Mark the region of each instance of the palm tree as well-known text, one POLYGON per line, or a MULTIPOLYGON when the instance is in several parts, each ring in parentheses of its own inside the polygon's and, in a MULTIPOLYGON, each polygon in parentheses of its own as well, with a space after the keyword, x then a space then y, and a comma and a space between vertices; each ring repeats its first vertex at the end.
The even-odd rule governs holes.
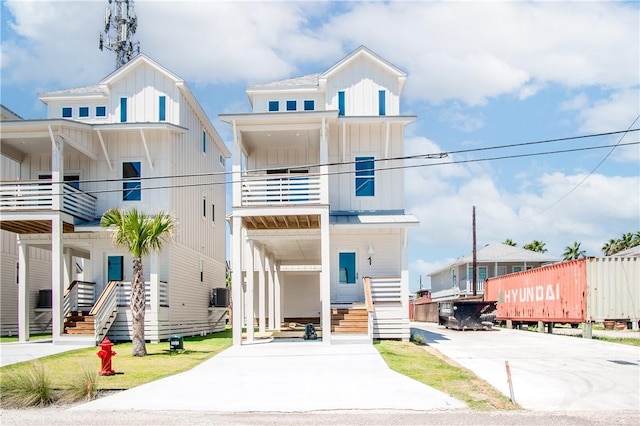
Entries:
POLYGON ((133 279, 131 289, 130 303, 132 318, 132 356, 143 356, 147 355, 144 332, 145 305, 145 283, 143 270, 142 257, 161 250, 164 243, 170 239, 176 227, 176 222, 172 216, 162 211, 154 215, 147 215, 134 208, 127 211, 114 208, 104 213, 101 219, 101 226, 105 228, 113 227, 113 241, 116 246, 125 248, 133 257, 133 279))
POLYGON ((513 247, 517 246, 517 243, 513 242, 511 239, 507 239, 502 243, 509 246, 515 246, 513 247))
POLYGON ((619 240, 611 239, 610 238, 609 242, 605 243, 602 248, 602 250, 605 256, 609 256, 616 253, 620 251, 619 246, 619 240))
POLYGON ((563 255, 564 260, 568 261, 569 260, 578 259, 586 256, 586 252, 580 248, 581 244, 582 243, 575 242, 574 241, 573 246, 567 246, 563 255))
POLYGON ((541 253, 545 253, 549 250, 544 247, 546 243, 536 240, 533 241, 523 246, 523 248, 532 251, 541 253))
POLYGON ((632 233, 627 233, 623 234, 620 240, 619 240, 621 248, 620 250, 625 250, 634 246, 633 244, 634 240, 634 234, 632 233))

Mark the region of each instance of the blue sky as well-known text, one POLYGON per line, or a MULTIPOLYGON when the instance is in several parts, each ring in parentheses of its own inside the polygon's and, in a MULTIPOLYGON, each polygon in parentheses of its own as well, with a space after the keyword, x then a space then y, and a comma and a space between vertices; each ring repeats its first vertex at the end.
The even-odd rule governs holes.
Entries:
MULTIPOLYGON (((419 116, 406 132, 407 155, 487 147, 627 129, 640 114, 640 4, 633 2, 294 2, 135 1, 139 23, 137 37, 144 53, 186 80, 227 144, 231 139, 229 128, 216 118, 221 113, 249 111, 249 104, 244 91, 246 85, 324 71, 358 46, 363 44, 408 73, 401 112, 419 116)), ((421 219, 421 227, 410 233, 410 286, 417 289, 420 275, 425 286, 429 285, 427 274, 471 252, 471 210, 476 205, 478 246, 510 238, 521 246, 536 239, 545 242, 549 254, 560 257, 565 247, 579 241, 589 255, 602 255, 600 248, 609 239, 640 230, 640 147, 635 146, 604 149, 494 161, 483 161, 416 168, 406 170, 406 210, 421 219)), ((107 1, 2 1, 1 102, 25 118, 44 118, 45 106, 36 99, 39 92, 94 84, 114 69, 115 55, 97 48, 107 1)), ((453 155, 444 161, 454 161, 638 141, 639 131, 623 136, 609 136, 520 148, 453 155)))

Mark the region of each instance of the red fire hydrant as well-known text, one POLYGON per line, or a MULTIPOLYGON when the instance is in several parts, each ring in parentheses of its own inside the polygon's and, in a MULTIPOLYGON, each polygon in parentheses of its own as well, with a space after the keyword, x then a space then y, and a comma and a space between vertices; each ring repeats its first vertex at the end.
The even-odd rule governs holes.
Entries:
POLYGON ((101 359, 101 369, 98 374, 103 376, 108 375, 114 375, 115 371, 112 369, 112 365, 111 361, 112 357, 116 355, 116 351, 112 351, 113 344, 106 336, 99 345, 101 349, 96 353, 101 359))

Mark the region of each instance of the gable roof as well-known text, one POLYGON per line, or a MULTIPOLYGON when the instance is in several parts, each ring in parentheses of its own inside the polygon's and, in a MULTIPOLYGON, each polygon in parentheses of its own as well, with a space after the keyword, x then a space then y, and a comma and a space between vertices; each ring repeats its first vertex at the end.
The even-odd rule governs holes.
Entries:
MULTIPOLYGON (((491 243, 476 251, 476 258, 478 263, 494 263, 492 262, 509 263, 518 262, 523 263, 527 262, 536 263, 553 263, 559 261, 559 258, 542 253, 529 250, 519 247, 510 246, 502 243, 491 243)), ((429 276, 432 276, 460 265, 469 264, 473 262, 473 253, 458 259, 453 263, 429 274, 429 276)))
POLYGON ((390 73, 400 78, 406 78, 406 73, 385 59, 375 53, 366 47, 361 45, 338 62, 322 73, 319 77, 321 79, 325 79, 346 66, 357 58, 363 56, 367 57, 375 63, 384 68, 390 73))

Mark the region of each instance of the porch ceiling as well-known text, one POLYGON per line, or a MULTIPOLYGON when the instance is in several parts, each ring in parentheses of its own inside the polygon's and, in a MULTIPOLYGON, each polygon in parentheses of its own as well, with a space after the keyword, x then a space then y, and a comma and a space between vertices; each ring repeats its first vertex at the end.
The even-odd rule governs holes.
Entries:
MULTIPOLYGON (((0 221, 0 229, 19 234, 51 234, 51 221, 45 220, 15 221, 4 221, 0 221)), ((75 232, 74 225, 63 221, 63 233, 71 233, 75 232)))
POLYGON ((249 230, 283 229, 320 229, 320 215, 266 215, 264 216, 248 216, 243 218, 243 226, 249 230))
POLYGON ((282 130, 272 129, 266 130, 261 128, 258 130, 248 130, 246 129, 242 131, 242 138, 243 144, 249 152, 267 147, 271 148, 306 147, 319 149, 319 145, 320 133, 319 129, 286 129, 282 130))

